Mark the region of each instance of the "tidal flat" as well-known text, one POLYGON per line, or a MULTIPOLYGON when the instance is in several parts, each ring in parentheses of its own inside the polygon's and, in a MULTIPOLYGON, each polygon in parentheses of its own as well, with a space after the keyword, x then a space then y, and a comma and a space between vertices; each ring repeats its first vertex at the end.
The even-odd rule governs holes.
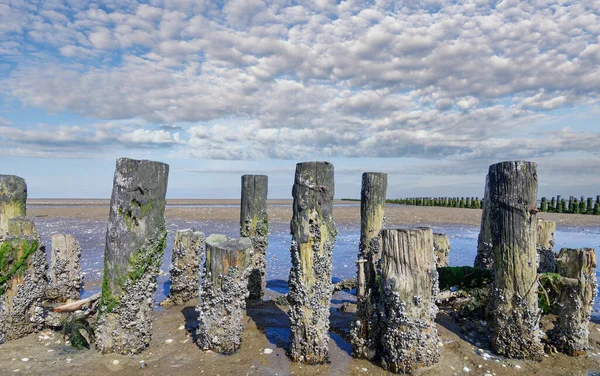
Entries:
MULTIPOLYGON (((175 230, 189 228, 198 229, 207 235, 217 233, 234 237, 239 236, 239 200, 168 200, 166 211, 166 224, 169 233, 155 297, 154 335, 151 346, 139 356, 102 355, 93 350, 75 350, 65 345, 60 334, 46 331, 0 346, 0 373, 45 374, 119 373, 125 375, 153 375, 171 371, 181 375, 203 374, 210 375, 371 375, 388 374, 374 362, 352 359, 348 335, 353 313, 337 310, 342 304, 353 305, 356 296, 347 292, 337 292, 332 299, 330 341, 330 365, 308 366, 290 362, 285 353, 289 332, 289 323, 286 313, 287 307, 275 304, 273 299, 286 292, 290 263, 290 237, 291 200, 270 200, 268 208, 270 233, 267 255, 267 294, 263 303, 248 306, 241 349, 233 355, 226 356, 200 350, 193 342, 192 329, 195 323, 194 300, 183 306, 163 309, 157 305, 168 294, 169 266, 175 230)), ((590 325, 591 351, 583 357, 573 358, 560 354, 550 354, 540 362, 511 360, 495 356, 489 348, 484 334, 456 321, 444 310, 440 311, 437 320, 441 343, 441 358, 439 364, 416 371, 417 375, 489 374, 494 375, 579 375, 600 374, 600 304, 597 298, 590 325)), ((85 278, 85 297, 100 291, 109 200, 32 200, 28 201, 27 215, 34 221, 47 247, 53 234, 68 232, 78 239, 83 250, 81 263, 85 278)), ((475 257, 481 210, 472 209, 386 205, 386 227, 428 227, 449 236, 451 248, 449 262, 451 266, 472 265, 475 257)), ((357 202, 335 201, 334 213, 338 234, 333 254, 333 282, 355 276, 360 227, 360 206, 357 202)), ((565 247, 590 247, 600 250, 600 216, 539 213, 538 218, 556 221, 557 225, 555 250, 565 247)))

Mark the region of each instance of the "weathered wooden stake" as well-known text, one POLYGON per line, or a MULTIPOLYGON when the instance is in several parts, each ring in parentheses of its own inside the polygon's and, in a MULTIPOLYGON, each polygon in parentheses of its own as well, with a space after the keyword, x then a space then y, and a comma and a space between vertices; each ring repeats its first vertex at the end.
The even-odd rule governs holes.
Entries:
POLYGON ((378 326, 375 306, 378 293, 377 285, 378 263, 381 256, 381 231, 384 225, 384 215, 387 186, 387 173, 363 173, 362 177, 361 198, 361 231, 357 265, 358 284, 357 293, 357 317, 351 330, 352 344, 352 355, 358 358, 373 359, 376 354, 379 337, 377 330, 378 326))
POLYGON ((181 305, 190 300, 198 297, 199 279, 201 266, 205 243, 205 238, 204 233, 190 229, 176 231, 170 268, 170 287, 168 297, 159 304, 167 309, 176 305, 181 305))
POLYGON ((199 325, 197 331, 197 345, 204 350, 211 350, 222 353, 232 353, 240 347, 244 326, 242 322, 243 312, 246 306, 245 300, 248 296, 247 278, 251 268, 251 257, 252 243, 249 238, 231 239, 224 235, 212 234, 206 240, 206 257, 203 269, 203 279, 200 291, 200 304, 196 309, 199 313, 199 325))
POLYGON ((492 251, 492 240, 490 216, 489 176, 486 176, 483 204, 481 218, 480 232, 478 237, 477 254, 475 259, 474 266, 478 268, 491 268, 493 264, 492 251))
POLYGON ((538 181, 536 164, 531 162, 518 161, 497 163, 489 167, 489 196, 485 198, 489 203, 492 237, 492 251, 494 279, 490 295, 489 309, 492 313, 491 328, 491 348, 497 353, 512 358, 522 358, 531 359, 539 357, 543 351, 540 340, 538 298, 537 293, 536 248, 537 219, 535 207, 538 181))
POLYGON ((13 218, 26 216, 26 211, 27 187, 24 179, 20 177, 12 175, 0 175, 0 240, 8 235, 8 221, 13 218))
POLYGON ((447 235, 440 233, 433 233, 433 240, 434 250, 436 261, 437 268, 442 267, 448 267, 450 248, 451 250, 449 239, 447 235))
POLYGON ((43 321, 41 306, 46 286, 48 282, 46 277, 47 263, 44 246, 40 243, 37 236, 33 237, 21 236, 14 237, 9 235, 0 244, 0 344, 6 341, 21 338, 41 328, 43 321))
POLYGON ((560 286, 555 306, 557 310, 557 319, 555 327, 549 334, 550 341, 561 351, 571 356, 581 356, 589 349, 589 324, 593 303, 597 294, 596 273, 596 257, 594 248, 570 249, 564 248, 559 252, 558 263, 558 272, 562 278, 558 283, 560 286))
POLYGON ((329 359, 328 342, 330 303, 333 288, 331 283, 333 247, 337 233, 332 214, 334 191, 334 166, 327 162, 306 162, 297 164, 293 189, 293 215, 291 223, 291 232, 292 236, 291 255, 292 266, 290 271, 288 299, 290 303, 289 314, 291 325, 289 356, 292 360, 312 364, 326 363, 329 359))
POLYGON ((555 242, 554 235, 556 228, 556 224, 554 221, 538 220, 537 231, 537 239, 536 246, 538 258, 537 271, 539 273, 551 272, 555 274, 557 265, 556 260, 557 255, 553 250, 555 242))
POLYGON ((380 309, 382 326, 381 345, 382 366, 389 371, 397 373, 411 373, 419 367, 431 365, 439 361, 439 341, 435 319, 438 309, 435 303, 439 292, 438 279, 433 250, 433 235, 431 229, 422 228, 413 230, 390 229, 382 231, 381 282, 382 291, 380 309))
POLYGON ((46 294, 47 298, 58 301, 63 302, 70 299, 77 300, 80 298, 80 291, 83 286, 83 276, 80 264, 81 254, 82 251, 77 240, 74 236, 67 234, 56 234, 52 236, 52 244, 50 274, 51 284, 46 294))
POLYGON ((240 235, 251 239, 253 246, 252 262, 253 266, 248 279, 249 299, 254 300, 262 300, 266 286, 265 276, 266 272, 266 253, 268 245, 268 220, 267 209, 268 177, 265 175, 242 175, 240 223, 240 235))
POLYGON ((158 275, 165 246, 166 232, 164 221, 165 197, 167 185, 169 166, 163 163, 144 160, 134 160, 126 158, 117 159, 110 208, 104 262, 104 276, 96 330, 96 347, 104 353, 137 354, 149 345, 152 333, 152 315, 158 275))

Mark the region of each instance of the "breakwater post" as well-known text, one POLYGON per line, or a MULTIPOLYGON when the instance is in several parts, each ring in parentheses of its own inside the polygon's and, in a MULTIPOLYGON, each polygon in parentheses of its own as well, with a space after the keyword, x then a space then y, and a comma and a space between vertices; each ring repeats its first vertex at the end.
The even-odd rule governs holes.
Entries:
POLYGON ((253 247, 251 259, 253 266, 248 278, 249 300, 262 300, 266 286, 265 273, 266 275, 266 253, 268 245, 268 220, 267 209, 268 177, 265 175, 242 175, 241 183, 240 235, 251 239, 253 247))
POLYGON ((431 365, 439 361, 439 339, 436 325, 434 321, 437 313, 436 299, 439 292, 438 279, 433 249, 433 235, 431 229, 423 228, 412 230, 391 229, 382 231, 381 280, 382 293, 380 302, 381 328, 381 355, 383 368, 394 373, 411 373, 417 368, 431 365))
POLYGON ((293 214, 291 222, 292 243, 291 248, 291 260, 292 264, 288 283, 290 289, 288 300, 290 304, 289 313, 291 324, 290 347, 288 353, 293 361, 311 364, 319 364, 329 362, 329 351, 328 353, 330 301, 333 290, 331 279, 332 275, 332 253, 337 232, 332 214, 334 191, 334 169, 332 164, 327 162, 305 162, 296 164, 295 180, 292 191, 293 201, 293 214))
POLYGON ((8 221, 13 218, 22 217, 26 216, 26 210, 27 188, 25 180, 23 178, 13 175, 0 175, 0 240, 8 236, 8 221))
POLYGON ((556 254, 553 249, 555 243, 554 234, 556 230, 556 221, 538 220, 537 229, 537 234, 536 247, 538 258, 537 272, 541 273, 549 272, 556 273, 556 254))
POLYGON ((199 314, 199 325, 197 331, 197 345, 204 350, 210 350, 222 353, 232 353, 240 347, 244 327, 242 320, 248 294, 247 278, 251 265, 252 241, 248 238, 233 239, 224 235, 212 234, 206 240, 206 256, 203 269, 203 279, 200 289, 200 302, 196 310, 199 314))
POLYGON ((491 287, 489 309, 493 313, 491 323, 491 345, 495 352, 510 358, 531 359, 539 357, 542 353, 540 338, 537 287, 536 248, 537 219, 535 207, 538 186, 537 165, 531 162, 520 161, 500 162, 489 167, 489 194, 488 199, 491 224, 493 271, 494 279, 491 287))
POLYGON ((384 225, 384 215, 387 187, 387 174, 370 172, 362 174, 361 199, 361 228, 357 267, 358 282, 357 295, 357 315, 356 320, 353 324, 351 333, 352 339, 352 355, 358 358, 373 359, 376 353, 379 339, 377 317, 375 305, 378 293, 377 279, 378 271, 378 263, 381 256, 381 231, 384 225))
POLYGON ((480 231, 478 238, 477 250, 477 254, 475 259, 474 266, 478 268, 485 268, 489 269, 493 266, 492 251, 492 241, 490 211, 489 175, 487 175, 485 182, 484 195, 481 218, 480 231))
POLYGON ((551 342, 562 352, 571 356, 581 356, 589 349, 589 323, 591 315, 593 302, 597 294, 596 273, 596 257, 594 248, 571 249, 563 248, 560 252, 557 261, 557 268, 561 278, 557 283, 559 287, 557 301, 555 305, 557 312, 557 320, 553 329, 548 335, 551 342))
POLYGON ((437 268, 442 267, 448 267, 450 248, 451 250, 449 238, 446 234, 438 233, 433 233, 433 240, 434 250, 436 261, 437 268))
POLYGON ((116 163, 106 240, 102 294, 99 306, 96 335, 96 347, 104 353, 135 354, 141 352, 149 345, 152 334, 152 316, 158 275, 165 246, 167 232, 165 226, 164 215, 169 166, 159 162, 119 158, 116 163))
POLYGON ((204 233, 190 229, 176 231, 170 268, 170 284, 169 293, 166 299, 159 304, 166 308, 178 305, 182 305, 186 302, 190 300, 198 297, 198 294, 200 270, 204 249, 205 238, 204 233))
POLYGON ((46 297, 55 301, 64 302, 70 299, 77 300, 80 298, 80 293, 83 286, 83 276, 80 264, 81 255, 82 251, 78 241, 74 236, 67 234, 53 234, 51 242, 51 253, 50 276, 51 283, 46 294, 46 297))

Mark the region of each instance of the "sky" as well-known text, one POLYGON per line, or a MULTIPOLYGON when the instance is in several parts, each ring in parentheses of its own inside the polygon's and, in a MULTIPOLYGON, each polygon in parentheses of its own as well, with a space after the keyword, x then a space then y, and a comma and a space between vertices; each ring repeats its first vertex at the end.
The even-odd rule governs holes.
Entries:
POLYGON ((459 1, 425 0, 418 1, 242 0, 223 1, 161 0, 40 1, 0 0, 0 173, 19 175, 27 179, 29 198, 110 198, 116 157, 158 160, 170 164, 168 198, 239 198, 241 174, 268 174, 270 198, 290 198, 296 162, 326 160, 335 164, 335 197, 359 197, 362 171, 388 172, 388 198, 415 196, 482 196, 488 165, 505 160, 530 160, 538 163, 539 196, 600 195, 600 0, 560 1, 459 1))

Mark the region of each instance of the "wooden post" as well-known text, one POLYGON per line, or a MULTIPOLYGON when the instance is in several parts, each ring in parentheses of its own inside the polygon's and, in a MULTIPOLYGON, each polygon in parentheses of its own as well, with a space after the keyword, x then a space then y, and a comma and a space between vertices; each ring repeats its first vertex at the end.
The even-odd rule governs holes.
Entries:
POLYGON ((266 255, 268 244, 268 222, 267 207, 268 177, 265 175, 242 175, 240 223, 240 235, 251 239, 253 246, 252 261, 253 267, 248 279, 249 299, 254 300, 262 300, 266 286, 265 273, 266 275, 266 255))
POLYGON ((15 237, 22 237, 22 236, 35 238, 39 240, 39 234, 36 229, 34 222, 30 219, 23 217, 16 217, 8 220, 8 236, 15 237))
POLYGON ((206 257, 203 269, 203 279, 200 291, 200 303, 196 310, 199 312, 199 325, 197 331, 197 345, 204 350, 211 350, 222 353, 232 353, 240 347, 244 326, 242 322, 243 312, 246 306, 245 300, 248 296, 247 279, 251 264, 252 241, 248 238, 232 239, 224 235, 212 234, 206 240, 206 257))
POLYGON ((328 350, 330 301, 333 288, 331 280, 332 274, 332 253, 337 232, 332 214, 334 191, 334 166, 327 162, 306 162, 296 164, 295 181, 292 192, 293 200, 293 214, 291 222, 292 243, 291 248, 291 267, 289 279, 290 292, 287 299, 290 303, 289 314, 291 325, 289 356, 293 361, 317 364, 328 362, 329 356, 328 350))
POLYGON ((477 254, 475 259, 474 266, 478 268, 492 268, 493 264, 492 255, 492 240, 490 216, 489 175, 486 176, 484 194, 481 217, 480 232, 478 237, 477 254))
POLYGON ((15 237, 9 236, 0 242, 0 344, 6 341, 21 338, 41 328, 43 321, 40 309, 47 283, 46 273, 47 269, 47 263, 44 246, 40 243, 37 236, 33 237, 21 236, 15 237))
POLYGON ((449 253, 451 248, 448 236, 444 234, 438 233, 434 233, 433 236, 434 254, 435 252, 436 263, 437 267, 447 267, 448 265, 449 253))
POLYGON ((489 167, 489 206, 492 234, 492 251, 494 279, 490 294, 489 310, 493 313, 491 323, 491 347, 496 353, 512 358, 534 359, 540 356, 542 352, 540 340, 538 299, 537 292, 536 247, 537 220, 535 207, 538 181, 536 164, 531 162, 518 161, 497 163, 489 167))
POLYGON ((8 221, 13 218, 26 216, 26 210, 27 188, 25 180, 20 177, 12 175, 0 175, 0 240, 8 235, 8 221))
POLYGON ((81 254, 82 251, 77 240, 74 236, 66 234, 54 234, 52 237, 52 244, 50 274, 51 284, 46 294, 47 298, 61 302, 64 302, 70 299, 75 300, 80 299, 80 291, 83 286, 83 276, 80 264, 81 254))
POLYGON ((357 299, 357 319, 353 324, 351 332, 353 356, 358 358, 373 359, 376 354, 378 339, 375 303, 378 295, 377 280, 377 267, 381 254, 381 231, 384 225, 384 215, 387 186, 387 173, 363 173, 362 177, 361 200, 361 231, 357 267, 358 278, 357 299))
POLYGON ((550 341, 562 352, 570 356, 581 356, 589 349, 589 324, 594 300, 597 294, 596 273, 596 257, 594 248, 570 249, 564 248, 559 252, 558 263, 558 272, 562 278, 555 283, 559 284, 557 302, 553 305, 557 311, 557 320, 554 327, 548 334, 550 341))
POLYGON ((542 273, 549 272, 556 273, 556 254, 553 250, 555 242, 554 235, 556 228, 556 224, 554 221, 538 220, 536 248, 538 257, 537 273, 542 273))
POLYGON ((169 166, 163 163, 144 160, 134 160, 126 158, 117 159, 110 208, 104 262, 104 276, 102 286, 102 295, 99 307, 96 335, 96 347, 104 353, 137 354, 149 345, 152 334, 152 317, 157 276, 160 270, 167 234, 164 222, 165 196, 167 188, 169 166))
POLYGON ((382 293, 380 307, 382 329, 381 338, 381 355, 383 368, 395 373, 411 373, 419 367, 431 365, 439 361, 439 340, 435 320, 438 309, 435 303, 439 289, 433 249, 433 237, 431 229, 422 228, 413 230, 390 229, 382 231, 381 282, 382 293))
POLYGON ((169 293, 166 299, 159 303, 162 307, 169 308, 178 305, 182 305, 188 301, 198 297, 200 269, 205 243, 205 238, 204 233, 190 229, 184 230, 177 230, 175 237, 170 268, 170 284, 169 293))

